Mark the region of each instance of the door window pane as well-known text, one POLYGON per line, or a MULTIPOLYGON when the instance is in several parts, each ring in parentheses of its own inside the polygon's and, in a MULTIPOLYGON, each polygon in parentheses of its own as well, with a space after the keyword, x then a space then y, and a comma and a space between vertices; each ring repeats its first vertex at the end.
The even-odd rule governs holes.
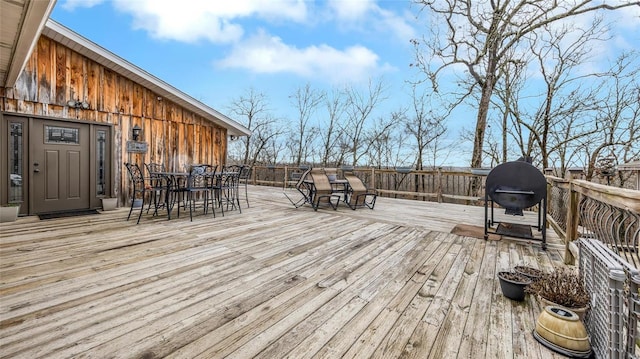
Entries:
POLYGON ((58 143, 65 144, 79 144, 79 129, 75 128, 70 128, 55 126, 45 126, 45 143, 54 144, 58 143))
POLYGON ((106 131, 98 130, 96 133, 96 175, 97 182, 96 186, 96 191, 97 195, 102 196, 106 195, 106 167, 105 169, 106 161, 106 131))
POLYGON ((23 202, 23 175, 22 171, 23 167, 23 123, 10 123, 9 128, 10 132, 9 137, 9 168, 10 166, 9 175, 9 190, 8 203, 23 202))

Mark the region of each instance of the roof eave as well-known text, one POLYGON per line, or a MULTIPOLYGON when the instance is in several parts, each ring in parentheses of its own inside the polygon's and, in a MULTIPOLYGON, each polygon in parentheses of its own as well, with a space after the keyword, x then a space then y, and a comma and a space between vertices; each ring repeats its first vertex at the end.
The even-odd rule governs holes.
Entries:
POLYGON ((10 87, 14 86, 20 74, 24 68, 31 54, 33 49, 36 45, 41 32, 55 5, 56 0, 42 1, 37 1, 33 0, 28 2, 27 9, 25 13, 17 39, 13 55, 9 64, 6 77, 2 85, 5 87, 10 87))

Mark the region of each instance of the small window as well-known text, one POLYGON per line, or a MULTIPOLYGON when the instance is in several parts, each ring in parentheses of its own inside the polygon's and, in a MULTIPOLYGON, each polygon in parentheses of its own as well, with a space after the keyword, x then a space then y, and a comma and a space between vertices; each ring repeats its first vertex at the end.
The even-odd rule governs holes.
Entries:
POLYGON ((75 128, 70 128, 54 126, 45 126, 45 143, 54 144, 74 144, 79 145, 79 129, 75 128))
POLYGON ((105 196, 107 188, 106 167, 106 157, 107 153, 106 146, 106 140, 107 132, 99 129, 96 133, 96 175, 97 183, 96 192, 98 196, 105 196))
POLYGON ((24 155, 23 150, 23 124, 18 122, 14 123, 10 123, 9 128, 10 132, 9 137, 9 165, 10 169, 9 178, 9 194, 8 203, 18 203, 23 201, 23 159, 24 155))

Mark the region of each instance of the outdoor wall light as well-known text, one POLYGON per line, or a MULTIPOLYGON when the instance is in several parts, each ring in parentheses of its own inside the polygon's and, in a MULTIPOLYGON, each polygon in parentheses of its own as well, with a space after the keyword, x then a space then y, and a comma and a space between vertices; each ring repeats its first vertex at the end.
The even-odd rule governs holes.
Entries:
POLYGON ((233 141, 237 140, 238 138, 238 136, 232 135, 230 135, 230 140, 233 141))
POLYGON ((138 141, 138 139, 140 135, 142 128, 141 128, 137 125, 135 125, 132 129, 132 133, 133 141, 138 141))
POLYGON ((67 102, 67 104, 70 108, 71 107, 78 109, 88 109, 89 107, 89 103, 85 101, 73 100, 71 100, 67 102))

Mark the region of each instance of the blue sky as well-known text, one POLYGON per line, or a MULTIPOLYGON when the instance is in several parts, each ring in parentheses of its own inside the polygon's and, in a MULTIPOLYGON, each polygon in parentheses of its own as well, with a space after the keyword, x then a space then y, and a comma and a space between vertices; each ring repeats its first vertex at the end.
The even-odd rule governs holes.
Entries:
MULTIPOLYGON (((408 0, 236 0, 228 1, 206 0, 58 0, 51 18, 110 51, 174 86, 193 97, 228 115, 230 102, 252 87, 268 95, 274 117, 294 118, 288 96, 308 82, 314 89, 327 90, 344 85, 365 86, 369 79, 382 79, 387 86, 387 99, 379 109, 381 115, 409 102, 407 80, 416 79, 417 73, 409 65, 414 59, 414 50, 409 40, 423 35, 427 26, 424 19, 415 20, 419 9, 408 0)), ((621 49, 640 48, 639 26, 630 24, 638 20, 638 9, 634 9, 616 20, 623 30, 619 31, 606 49, 599 48, 596 56, 605 61, 621 49)), ((450 140, 456 142, 461 128, 474 126, 476 113, 472 110, 458 112, 448 123, 450 140)), ((470 155, 450 158, 447 164, 466 165, 470 159, 470 155)), ((470 152, 470 145, 461 149, 463 153, 470 152)))
POLYGON ((52 18, 101 46, 173 85, 192 96, 222 111, 231 100, 250 87, 267 92, 274 103, 282 96, 286 99, 296 88, 308 82, 313 86, 324 89, 345 84, 364 83, 371 77, 382 77, 394 86, 402 83, 407 76, 414 51, 408 40, 417 35, 413 14, 407 1, 301 1, 267 0, 250 1, 168 0, 58 0, 52 18))

